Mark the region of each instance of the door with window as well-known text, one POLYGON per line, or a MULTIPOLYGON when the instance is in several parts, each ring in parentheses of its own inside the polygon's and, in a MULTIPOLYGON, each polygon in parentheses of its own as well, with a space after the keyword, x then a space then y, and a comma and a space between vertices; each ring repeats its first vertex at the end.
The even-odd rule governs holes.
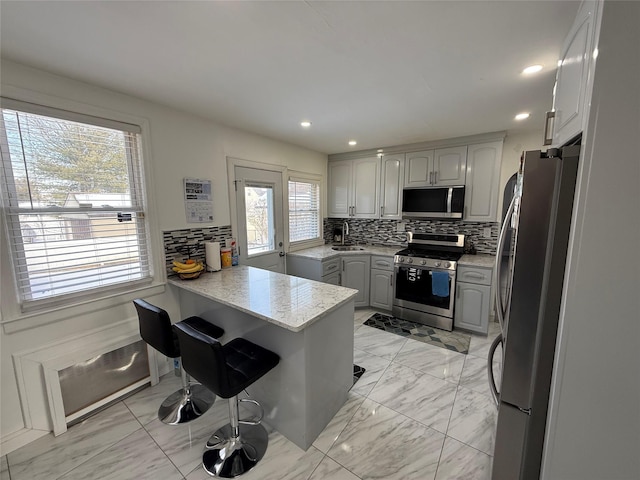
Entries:
POLYGON ((283 199, 283 185, 281 172, 240 166, 236 165, 234 169, 234 180, 236 200, 238 246, 240 263, 281 273, 285 273, 285 261, 283 199))

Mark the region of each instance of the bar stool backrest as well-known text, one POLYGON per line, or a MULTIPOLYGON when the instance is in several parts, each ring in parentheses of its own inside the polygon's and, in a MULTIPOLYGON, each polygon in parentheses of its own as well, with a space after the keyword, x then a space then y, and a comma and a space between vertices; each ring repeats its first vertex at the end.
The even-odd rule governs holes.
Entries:
POLYGON ((166 311, 147 302, 141 299, 134 299, 133 301, 137 311, 139 320, 140 335, 145 342, 169 358, 175 358, 180 357, 180 350, 177 338, 172 328, 170 317, 166 311))
POLYGON ((217 395, 223 398, 231 398, 239 392, 233 390, 229 381, 228 368, 232 368, 227 363, 222 345, 218 340, 201 332, 187 324, 180 322, 174 326, 181 347, 183 351, 182 360, 183 368, 194 378, 217 395))

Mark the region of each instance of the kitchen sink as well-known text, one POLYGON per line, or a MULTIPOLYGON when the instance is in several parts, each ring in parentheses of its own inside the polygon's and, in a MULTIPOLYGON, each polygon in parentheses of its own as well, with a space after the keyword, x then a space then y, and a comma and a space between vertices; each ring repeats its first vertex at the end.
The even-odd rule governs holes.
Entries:
POLYGON ((364 247, 357 246, 353 246, 341 245, 339 246, 331 246, 332 250, 339 251, 360 251, 364 250, 364 247))

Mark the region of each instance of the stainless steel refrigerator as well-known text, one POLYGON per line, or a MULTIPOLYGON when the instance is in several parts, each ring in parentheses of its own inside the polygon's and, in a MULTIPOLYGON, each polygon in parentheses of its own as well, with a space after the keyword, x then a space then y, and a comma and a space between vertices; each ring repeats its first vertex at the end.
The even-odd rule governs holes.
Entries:
POLYGON ((503 331, 490 350, 488 364, 493 366, 493 354, 502 339, 503 357, 499 394, 491 373, 490 382, 498 407, 498 417, 492 475, 493 480, 539 479, 554 355, 578 165, 580 147, 576 145, 546 151, 530 151, 523 154, 516 192, 502 228, 497 250, 496 275, 498 282, 509 282, 496 288, 496 309, 503 331), (512 239, 509 255, 503 256, 503 249, 509 235, 512 239), (509 262, 508 275, 498 275, 505 261, 509 262))

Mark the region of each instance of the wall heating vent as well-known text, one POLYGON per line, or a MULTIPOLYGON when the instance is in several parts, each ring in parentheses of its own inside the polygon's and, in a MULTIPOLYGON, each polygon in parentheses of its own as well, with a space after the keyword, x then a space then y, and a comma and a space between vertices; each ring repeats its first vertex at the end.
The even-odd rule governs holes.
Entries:
POLYGON ((58 371, 59 380, 64 408, 64 414, 68 424, 101 406, 117 400, 139 386, 140 382, 149 378, 149 362, 146 343, 141 340, 136 342, 72 365, 58 371))

